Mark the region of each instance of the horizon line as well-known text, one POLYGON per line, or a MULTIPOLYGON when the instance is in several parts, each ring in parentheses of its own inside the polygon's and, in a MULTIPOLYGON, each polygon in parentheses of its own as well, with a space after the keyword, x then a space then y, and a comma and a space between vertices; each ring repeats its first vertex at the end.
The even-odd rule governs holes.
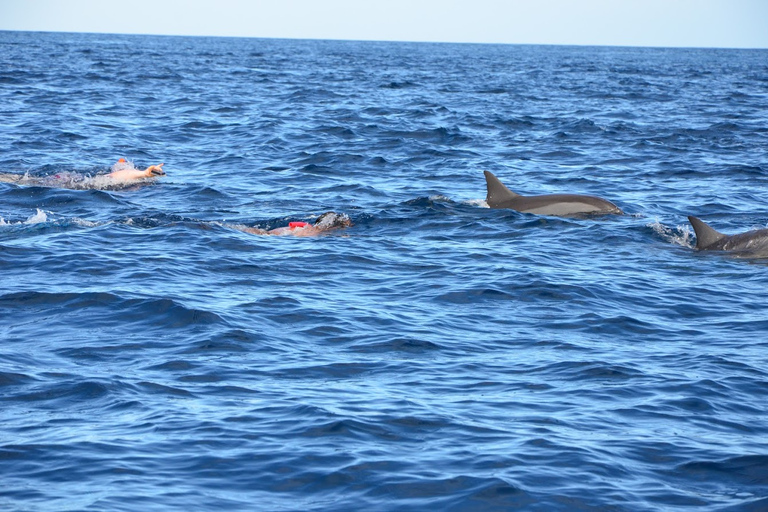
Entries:
POLYGON ((196 34, 166 34, 131 32, 94 31, 46 30, 10 29, 0 27, 0 32, 13 32, 65 34, 104 35, 133 36, 201 38, 255 39, 270 40, 313 41, 358 42, 387 43, 428 44, 456 44, 477 45, 532 46, 590 47, 613 48, 679 49, 746 50, 753 51, 768 50, 768 47, 713 46, 695 46, 643 45, 592 43, 531 43, 509 42, 474 41, 413 40, 401 39, 353 39, 340 37, 335 38, 292 37, 230 35, 196 34))

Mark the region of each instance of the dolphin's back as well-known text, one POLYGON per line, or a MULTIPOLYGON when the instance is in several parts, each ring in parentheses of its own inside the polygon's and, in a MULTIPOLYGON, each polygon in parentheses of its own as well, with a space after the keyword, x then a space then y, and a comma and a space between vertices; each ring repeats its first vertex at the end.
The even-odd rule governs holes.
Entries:
POLYGON ((484 171, 487 187, 487 195, 486 202, 490 208, 509 208, 520 212, 544 215, 567 216, 593 214, 622 214, 621 210, 611 202, 595 196, 571 194, 556 194, 529 196, 522 196, 510 190, 489 171, 484 171))
POLYGON ((612 203, 599 197, 573 194, 548 194, 550 195, 520 196, 519 200, 516 205, 516 209, 522 212, 542 215, 565 216, 613 213, 621 213, 621 210, 612 203))

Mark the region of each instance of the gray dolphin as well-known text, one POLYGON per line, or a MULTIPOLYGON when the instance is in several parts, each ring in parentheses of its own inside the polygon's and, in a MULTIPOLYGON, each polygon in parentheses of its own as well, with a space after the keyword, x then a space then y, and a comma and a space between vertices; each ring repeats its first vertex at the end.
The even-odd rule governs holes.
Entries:
POLYGON ((703 250, 729 251, 737 253, 738 256, 752 257, 768 257, 768 229, 759 229, 733 235, 727 235, 717 231, 698 218, 690 215, 688 218, 696 234, 696 250, 703 250))
POLYGON ((609 201, 595 196, 571 194, 555 194, 531 196, 523 196, 511 191, 503 184, 489 171, 484 171, 487 184, 487 195, 486 202, 490 208, 505 208, 527 213, 556 216, 571 216, 613 214, 619 214, 623 213, 617 206, 609 201))

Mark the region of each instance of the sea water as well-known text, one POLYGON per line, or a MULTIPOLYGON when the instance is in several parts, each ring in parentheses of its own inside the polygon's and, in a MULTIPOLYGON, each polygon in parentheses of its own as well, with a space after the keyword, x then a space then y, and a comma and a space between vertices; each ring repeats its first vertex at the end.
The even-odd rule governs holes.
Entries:
POLYGON ((768 508, 768 269, 765 262, 697 251, 687 215, 696 215, 729 235, 768 224, 768 50, 745 50, 482 45, 168 37, 0 32, 0 172, 41 179, 39 186, 0 182, 0 508, 7 510, 706 510, 763 510, 768 508), (627 213, 597 218, 556 218, 486 208, 484 169, 520 194, 581 193, 605 197, 627 213), (141 167, 164 162, 167 177, 123 188, 57 186, 57 174, 99 177, 121 156, 141 167), (257 236, 232 228, 239 225, 269 229, 314 219, 326 210, 349 214, 354 226, 312 238, 257 236))

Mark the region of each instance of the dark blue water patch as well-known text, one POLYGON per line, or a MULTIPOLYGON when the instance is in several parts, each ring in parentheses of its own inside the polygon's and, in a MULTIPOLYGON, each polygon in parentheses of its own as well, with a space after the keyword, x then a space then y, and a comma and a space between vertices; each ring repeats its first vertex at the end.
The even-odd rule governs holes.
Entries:
POLYGON ((407 81, 401 82, 393 81, 386 84, 381 85, 382 88, 393 89, 400 89, 415 88, 420 87, 418 83, 407 81))
POLYGON ((22 186, 10 186, 6 190, 0 189, 4 204, 20 206, 34 204, 36 208, 48 210, 67 211, 84 211, 78 207, 85 203, 91 206, 100 205, 106 209, 112 209, 124 204, 120 197, 103 190, 70 190, 39 186, 26 187, 22 186))
MULTIPOLYGON (((765 457, 760 455, 733 457, 716 460, 706 460, 690 462, 678 465, 668 476, 675 481, 683 480, 693 482, 702 480, 719 482, 715 492, 723 497, 740 496, 744 498, 746 510, 758 510, 764 499, 761 499, 765 487, 766 463, 765 457)), ((694 484, 683 484, 694 491, 701 491, 701 486, 694 484)))
POLYGON ((14 386, 27 383, 34 380, 31 376, 15 373, 7 372, 3 372, 0 376, 0 386, 14 386))
POLYGON ((23 402, 44 402, 43 407, 49 407, 53 409, 64 407, 71 403, 76 403, 80 407, 84 403, 102 401, 109 393, 109 388, 102 383, 96 382, 70 382, 66 384, 62 383, 60 378, 54 383, 47 386, 36 386, 27 393, 18 394, 14 396, 13 400, 23 402))
POLYGON ((51 293, 27 292, 21 293, 6 294, 0 297, 0 307, 9 318, 14 318, 18 325, 10 329, 9 335, 15 338, 27 328, 35 328, 25 325, 29 320, 39 316, 46 318, 46 329, 50 332, 68 325, 73 318, 86 323, 94 329, 105 329, 119 325, 141 327, 144 338, 151 329, 169 329, 185 328, 190 326, 223 323, 223 319, 214 313, 184 307, 172 300, 164 299, 124 299, 111 293, 51 293), (122 311, 118 319, 113 316, 112 311, 122 311))
POLYGON ((440 350, 440 345, 429 341, 411 337, 397 338, 377 341, 373 340, 361 343, 357 343, 353 350, 364 353, 374 353, 391 352, 417 353, 415 354, 429 353, 433 351, 440 350))

